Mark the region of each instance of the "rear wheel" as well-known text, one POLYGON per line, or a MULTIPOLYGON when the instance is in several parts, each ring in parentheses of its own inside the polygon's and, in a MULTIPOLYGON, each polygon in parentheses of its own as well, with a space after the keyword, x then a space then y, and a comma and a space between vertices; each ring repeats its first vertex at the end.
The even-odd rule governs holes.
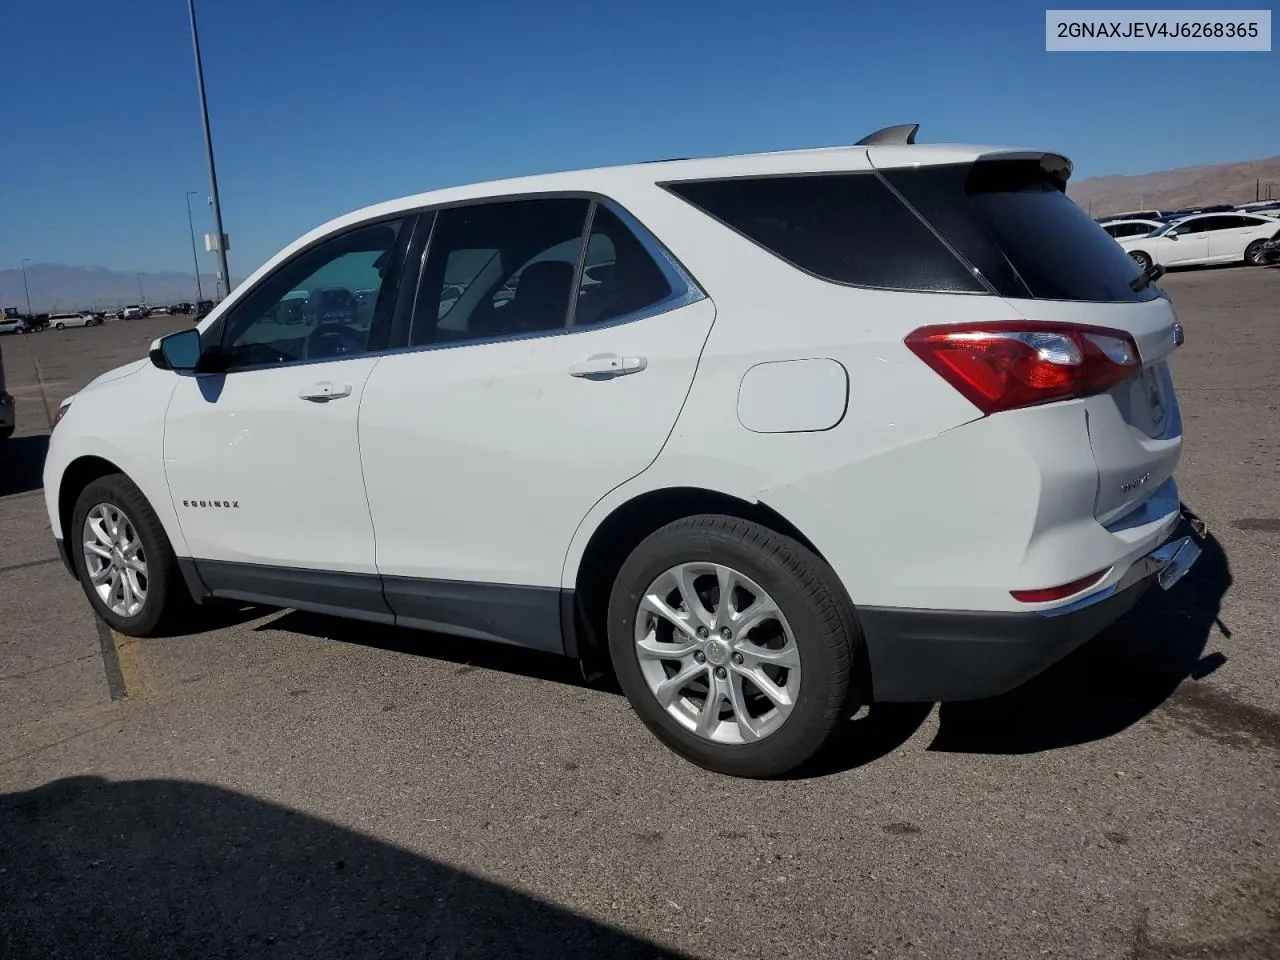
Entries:
POLYGON ((1263 255, 1263 250, 1266 241, 1262 240, 1256 240, 1248 245, 1244 253, 1244 260, 1246 264, 1257 266, 1261 266, 1264 262, 1263 255))
POLYGON ((173 550, 159 520, 140 490, 124 474, 112 474, 91 482, 80 494, 73 511, 71 528, 63 533, 72 541, 78 576, 87 597, 99 616, 112 628, 132 637, 172 631, 188 615, 193 602, 182 579, 173 550))
POLYGON ((839 722, 853 710, 853 671, 864 664, 861 636, 851 604, 829 566, 801 544, 759 525, 729 516, 688 517, 658 530, 639 545, 623 565, 611 594, 608 629, 611 656, 618 679, 641 720, 671 749, 703 767, 733 776, 766 777, 783 774, 805 763, 825 746, 839 722))
POLYGON ((1151 266, 1152 261, 1149 255, 1141 251, 1131 251, 1129 255, 1141 270, 1145 271, 1151 266))

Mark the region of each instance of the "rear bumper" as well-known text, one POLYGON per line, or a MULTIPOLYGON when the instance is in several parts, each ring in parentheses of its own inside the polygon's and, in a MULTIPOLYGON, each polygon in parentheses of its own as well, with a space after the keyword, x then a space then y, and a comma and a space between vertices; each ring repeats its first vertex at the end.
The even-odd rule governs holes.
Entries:
POLYGON ((979 699, 1004 693, 1027 681, 1091 639, 1130 610, 1153 584, 1170 589, 1201 555, 1194 535, 1175 537, 1141 559, 1115 584, 1061 608, 1031 612, 989 612, 922 610, 867 607, 858 609, 870 660, 874 698, 878 701, 950 701, 979 699))

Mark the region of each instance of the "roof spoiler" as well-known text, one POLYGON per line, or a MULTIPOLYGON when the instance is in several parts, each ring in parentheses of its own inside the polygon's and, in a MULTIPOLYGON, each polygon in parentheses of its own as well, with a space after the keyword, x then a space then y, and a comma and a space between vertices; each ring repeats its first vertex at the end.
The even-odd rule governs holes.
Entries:
POLYGON ((920 124, 904 124, 891 126, 880 129, 868 135, 856 142, 855 146, 890 145, 914 144, 919 125, 920 124))

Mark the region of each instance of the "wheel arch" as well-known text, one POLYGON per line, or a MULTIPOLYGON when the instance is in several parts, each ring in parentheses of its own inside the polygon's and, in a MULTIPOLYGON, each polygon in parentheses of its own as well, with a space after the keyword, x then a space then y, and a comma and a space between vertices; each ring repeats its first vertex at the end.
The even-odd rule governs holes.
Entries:
POLYGON ((764 503, 712 489, 694 486, 672 486, 652 489, 639 493, 614 506, 591 531, 573 569, 566 568, 564 585, 572 590, 573 609, 563 611, 568 653, 583 659, 590 673, 594 668, 607 666, 608 657, 605 627, 609 597, 616 576, 626 558, 646 537, 667 524, 686 517, 703 514, 727 515, 754 522, 799 542, 821 558, 821 552, 803 532, 779 512, 764 503))
POLYGON ((64 470, 59 481, 57 504, 59 523, 64 543, 70 538, 72 513, 80 493, 92 482, 104 476, 125 472, 113 462, 103 457, 95 455, 82 455, 70 462, 64 470))

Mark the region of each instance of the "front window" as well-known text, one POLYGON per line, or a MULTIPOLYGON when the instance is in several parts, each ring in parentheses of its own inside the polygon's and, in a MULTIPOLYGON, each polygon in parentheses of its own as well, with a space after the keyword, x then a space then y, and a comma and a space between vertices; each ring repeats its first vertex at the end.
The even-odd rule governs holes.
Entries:
POLYGON ((404 222, 399 220, 364 226, 322 242, 286 263, 229 312, 220 341, 230 367, 240 367, 319 359, 332 359, 366 352, 370 346, 376 310, 389 308, 390 286, 387 282, 404 222))

